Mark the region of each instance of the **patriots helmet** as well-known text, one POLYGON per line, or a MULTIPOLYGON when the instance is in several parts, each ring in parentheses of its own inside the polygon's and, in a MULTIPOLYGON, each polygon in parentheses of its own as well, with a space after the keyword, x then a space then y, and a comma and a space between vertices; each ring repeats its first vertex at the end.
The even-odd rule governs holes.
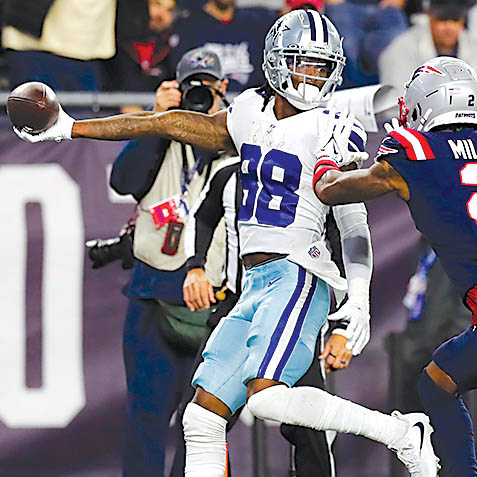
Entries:
POLYGON ((263 69, 268 83, 273 90, 288 100, 292 105, 301 110, 307 110, 317 107, 321 103, 328 100, 334 91, 342 82, 342 74, 346 59, 343 52, 342 40, 335 27, 328 18, 314 10, 294 10, 279 18, 270 29, 265 39, 263 69), (299 67, 304 61, 313 64, 326 64, 328 72, 326 77, 298 72, 299 67), (323 82, 321 88, 312 84, 316 79, 323 82), (292 75, 299 79, 297 87, 293 86, 292 75))
POLYGON ((477 74, 475 70, 461 59, 443 56, 431 59, 415 70, 411 78, 405 85, 404 96, 399 99, 400 111, 399 121, 400 125, 423 131, 428 131, 438 126, 469 123, 477 124, 477 74))

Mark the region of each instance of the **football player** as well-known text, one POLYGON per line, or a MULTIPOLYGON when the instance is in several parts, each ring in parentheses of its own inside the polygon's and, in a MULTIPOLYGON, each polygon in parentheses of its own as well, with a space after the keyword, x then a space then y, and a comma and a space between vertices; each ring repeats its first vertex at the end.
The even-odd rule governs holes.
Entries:
POLYGON ((463 297, 464 302, 472 312, 472 324, 466 331, 442 344, 433 354, 432 360, 422 373, 418 385, 422 405, 430 415, 442 453, 444 466, 452 476, 477 476, 477 463, 474 442, 472 420, 461 396, 466 391, 477 388, 477 370, 476 366, 477 342, 477 116, 475 105, 477 94, 477 73, 464 61, 451 57, 438 57, 419 67, 405 86, 405 96, 400 99, 401 111, 399 123, 384 139, 377 154, 375 165, 366 170, 342 173, 331 156, 318 161, 314 179, 316 183, 315 190, 321 200, 329 204, 339 204, 372 199, 393 191, 408 203, 415 225, 425 236, 440 259, 445 271, 463 297))
POLYGON ((347 282, 341 277, 323 241, 324 222, 328 208, 314 194, 312 184, 314 167, 321 154, 337 155, 346 163, 363 159, 365 132, 350 116, 319 108, 320 103, 327 100, 341 81, 345 60, 340 36, 331 22, 318 12, 298 10, 279 18, 266 36, 264 54, 265 86, 257 90, 248 90, 237 97, 229 109, 211 116, 182 111, 173 111, 161 114, 142 113, 101 119, 76 121, 62 112, 57 123, 50 129, 36 136, 19 131, 21 137, 32 142, 48 139, 58 140, 81 137, 115 140, 159 134, 208 149, 236 151, 240 153, 243 194, 238 220, 241 254, 246 271, 242 296, 236 306, 214 331, 203 354, 204 360, 194 376, 195 396, 185 411, 183 420, 187 451, 186 477, 222 477, 225 466, 225 437, 226 419, 247 400, 249 409, 257 417, 316 429, 359 434, 382 443, 394 450, 413 476, 431 477, 436 475, 437 464, 430 440, 431 428, 426 415, 418 413, 403 416, 396 412, 388 415, 373 411, 315 388, 293 386, 310 365, 318 332, 326 320, 329 307, 329 284, 340 298, 347 286, 348 300, 339 313, 350 320, 345 333, 348 348, 357 355, 369 339, 369 284, 372 259, 364 206, 335 208, 335 216, 345 237, 343 241, 347 282), (354 144, 349 151, 348 140, 354 144))

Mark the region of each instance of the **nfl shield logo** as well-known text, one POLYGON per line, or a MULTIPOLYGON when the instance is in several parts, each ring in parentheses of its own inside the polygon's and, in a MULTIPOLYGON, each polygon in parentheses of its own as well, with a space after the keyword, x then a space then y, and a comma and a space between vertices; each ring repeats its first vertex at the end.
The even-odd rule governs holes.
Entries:
POLYGON ((312 246, 309 250, 308 253, 310 256, 310 257, 315 259, 320 257, 321 252, 320 251, 316 246, 312 246))

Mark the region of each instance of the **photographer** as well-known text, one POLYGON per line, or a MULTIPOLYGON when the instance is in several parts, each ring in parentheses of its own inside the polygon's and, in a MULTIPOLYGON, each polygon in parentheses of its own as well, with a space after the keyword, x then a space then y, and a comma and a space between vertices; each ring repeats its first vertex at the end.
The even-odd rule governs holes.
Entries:
MULTIPOLYGON (((134 264, 131 278, 123 293, 130 299, 124 328, 123 345, 128 394, 128 410, 123 475, 136 477, 163 476, 165 455, 170 418, 179 402, 190 377, 195 354, 205 331, 209 310, 192 312, 183 304, 182 285, 186 275, 183 231, 188 219, 188 213, 210 175, 223 157, 172 141, 155 137, 128 142, 114 163, 110 183, 119 194, 132 194, 139 203, 133 244, 134 264)), ((217 55, 202 48, 187 52, 177 65, 176 81, 163 82, 157 91, 154 109, 160 111, 180 107, 184 109, 213 113, 219 110, 227 85, 217 55)), ((219 284, 223 257, 224 243, 217 240, 210 253, 206 269, 207 276, 212 283, 219 284)))

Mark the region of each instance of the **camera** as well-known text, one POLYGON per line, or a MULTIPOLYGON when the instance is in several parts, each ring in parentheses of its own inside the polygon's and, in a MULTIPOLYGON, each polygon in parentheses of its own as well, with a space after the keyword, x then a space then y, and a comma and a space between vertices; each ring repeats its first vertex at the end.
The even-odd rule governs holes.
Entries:
POLYGON ((205 113, 207 113, 212 106, 214 101, 213 94, 210 87, 203 85, 200 80, 186 80, 179 86, 182 92, 181 109, 205 113))
POLYGON ((97 269, 117 260, 122 260, 122 269, 131 269, 134 263, 133 248, 134 224, 126 224, 121 230, 118 237, 107 239, 97 239, 86 242, 86 246, 89 248, 88 255, 93 263, 92 268, 97 269))
POLYGON ((182 96, 180 108, 186 110, 198 112, 207 113, 213 105, 214 99, 213 91, 219 96, 226 107, 230 106, 222 92, 215 88, 203 84, 201 79, 196 77, 195 79, 188 78, 180 84, 180 89, 182 93, 182 96))

